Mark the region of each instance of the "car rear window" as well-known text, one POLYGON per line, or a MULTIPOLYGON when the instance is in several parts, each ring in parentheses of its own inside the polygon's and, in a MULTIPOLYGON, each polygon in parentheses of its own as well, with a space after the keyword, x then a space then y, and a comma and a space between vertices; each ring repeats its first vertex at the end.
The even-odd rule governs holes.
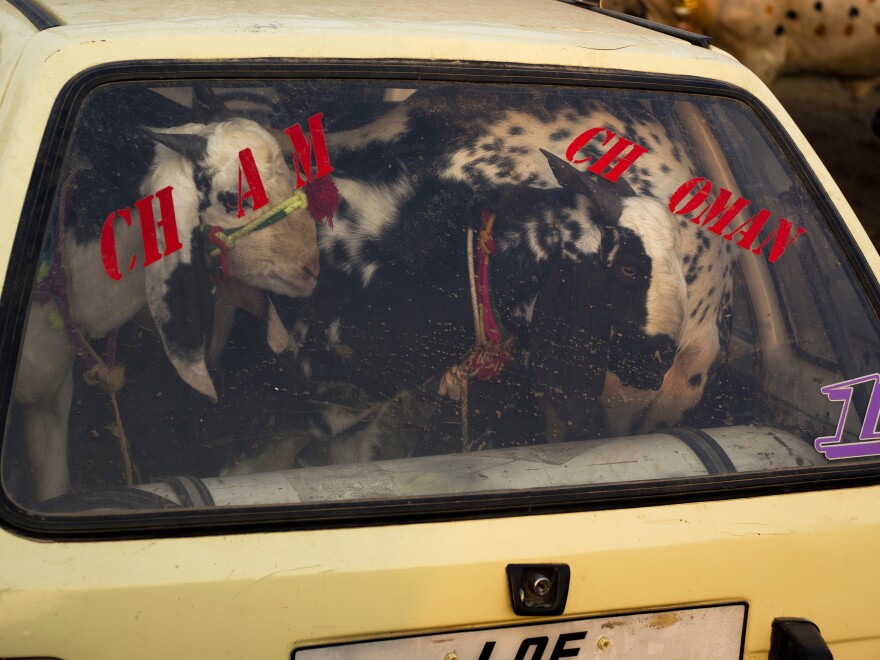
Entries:
POLYGON ((749 104, 720 95, 593 86, 352 79, 236 79, 115 82, 93 87, 70 118, 44 217, 26 219, 43 227, 29 303, 10 318, 21 338, 2 444, 2 487, 11 506, 47 520, 198 509, 254 509, 438 504, 555 494, 586 502, 597 489, 639 484, 688 492, 732 475, 787 478, 871 462, 880 454, 877 319, 835 223, 815 189, 749 104))

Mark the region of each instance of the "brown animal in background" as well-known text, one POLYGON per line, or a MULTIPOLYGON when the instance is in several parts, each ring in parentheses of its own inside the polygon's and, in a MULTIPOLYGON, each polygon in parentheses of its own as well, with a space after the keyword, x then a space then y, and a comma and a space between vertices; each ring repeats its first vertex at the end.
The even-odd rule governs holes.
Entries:
POLYGON ((769 85, 780 75, 799 73, 819 73, 854 79, 874 79, 867 83, 854 85, 856 93, 867 93, 880 79, 880 0, 739 0, 735 2, 723 2, 719 0, 602 0, 603 7, 713 36, 714 44, 732 54, 769 85))

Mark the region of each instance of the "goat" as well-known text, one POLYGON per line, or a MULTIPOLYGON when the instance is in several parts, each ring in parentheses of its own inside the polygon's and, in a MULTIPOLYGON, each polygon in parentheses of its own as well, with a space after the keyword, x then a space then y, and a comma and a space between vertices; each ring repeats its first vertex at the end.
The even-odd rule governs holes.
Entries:
POLYGON ((604 2, 604 7, 671 25, 679 25, 693 31, 702 31, 713 37, 717 45, 731 53, 769 85, 780 75, 807 72, 829 74, 842 77, 880 80, 880 6, 873 1, 844 3, 816 0, 749 0, 742 2, 720 2, 716 0, 692 3, 669 0, 613 0, 604 2))
MULTIPOLYGON (((142 175, 141 194, 173 186, 178 233, 182 248, 145 267, 129 272, 119 281, 111 280, 104 271, 95 217, 104 217, 108 209, 95 209, 96 200, 73 193, 69 215, 59 214, 58 250, 66 272, 67 302, 73 324, 85 335, 99 337, 125 324, 147 305, 169 358, 182 380, 214 402, 218 397, 206 364, 208 344, 222 344, 226 330, 211 326, 215 308, 243 307, 268 319, 268 343, 277 353, 287 345, 287 334, 266 292, 288 296, 309 296, 314 289, 319 268, 315 223, 306 209, 296 210, 283 220, 242 238, 228 254, 229 281, 213 286, 202 241, 202 228, 207 225, 226 229, 243 226, 260 214, 249 207, 241 218, 236 217, 241 149, 250 149, 262 177, 267 197, 275 204, 293 195, 294 184, 276 140, 256 123, 242 118, 211 124, 188 124, 168 129, 147 131, 156 146, 149 171, 142 175)), ((75 351, 65 330, 52 326, 57 302, 34 299, 28 316, 14 396, 23 409, 28 453, 35 474, 36 496, 41 501, 68 492, 70 485, 67 457, 67 428, 73 388, 72 375, 75 351)), ((136 229, 116 233, 116 250, 122 255, 135 254, 143 262, 140 232, 136 229)), ((70 175, 87 180, 100 181, 100 174, 84 169, 70 175)))
MULTIPOLYGON (((537 109, 526 105, 512 109, 497 101, 463 114, 454 100, 415 94, 411 103, 403 104, 372 125, 329 137, 335 160, 345 172, 354 169, 357 155, 391 149, 405 159, 409 153, 418 153, 423 170, 436 171, 443 180, 466 182, 479 191, 506 185, 560 186, 552 161, 541 156, 539 150, 564 154, 572 139, 587 127, 603 126, 650 149, 614 186, 629 182, 638 200, 656 202, 640 214, 621 215, 618 224, 633 247, 644 254, 637 270, 647 277, 648 287, 620 295, 611 329, 606 383, 602 397, 607 430, 615 434, 650 431, 661 426, 673 426, 700 401, 711 370, 725 349, 732 319, 732 247, 685 220, 672 221, 664 210, 657 210, 681 183, 697 174, 692 162, 658 121, 632 103, 618 110, 596 100, 543 101, 537 109), (660 377, 656 369, 644 369, 644 357, 656 351, 660 377), (676 357, 670 366, 667 356, 671 346, 676 357), (433 154, 421 145, 439 145, 433 154)), ((361 270, 366 278, 375 266, 365 256, 353 255, 345 267, 361 270)), ((602 151, 591 141, 576 156, 598 158, 602 151)), ((601 282, 615 282, 611 276, 603 273, 601 282)), ((611 187, 595 194, 614 194, 611 187)), ((381 218, 379 208, 369 212, 381 218)))
MULTIPOLYGON (((465 183, 428 178, 414 189, 405 166, 387 189, 368 182, 335 177, 342 200, 332 228, 319 232, 323 274, 313 297, 297 303, 293 349, 306 374, 319 383, 346 381, 380 402, 376 410, 387 410, 389 401, 400 403, 413 391, 423 404, 437 391, 437 376, 460 364, 471 348, 473 316, 467 262, 468 228, 475 229, 484 210, 494 217, 493 235, 497 251, 491 260, 491 282, 497 319, 515 341, 503 379, 522 400, 534 396, 546 425, 533 433, 557 440, 568 434, 593 434, 599 423, 599 399, 611 355, 616 369, 657 388, 672 360, 676 348, 672 337, 647 338, 622 360, 611 327, 627 329, 628 297, 644 298, 652 280, 645 250, 630 226, 661 218, 674 225, 669 213, 657 201, 638 198, 627 184, 616 185, 578 170, 549 152, 546 157, 560 187, 543 189, 519 184, 497 186, 482 192, 465 183), (376 204, 378 197, 394 204, 376 204)), ((387 458, 409 454, 414 448, 394 439, 375 442, 373 436, 383 421, 376 421, 348 440, 336 439, 329 449, 332 462, 357 462, 380 456, 387 458)), ((338 407, 324 422, 322 431, 330 435, 376 417, 338 407)), ((523 433, 535 425, 501 402, 496 408, 499 423, 523 433)), ((418 423, 425 423, 439 402, 435 396, 432 405, 423 405, 418 423)), ((671 284, 684 290, 683 280, 671 284)))

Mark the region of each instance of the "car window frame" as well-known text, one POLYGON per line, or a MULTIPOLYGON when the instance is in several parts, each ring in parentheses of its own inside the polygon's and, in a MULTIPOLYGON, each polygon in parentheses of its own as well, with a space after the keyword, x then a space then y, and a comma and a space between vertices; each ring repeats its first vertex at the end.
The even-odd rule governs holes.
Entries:
MULTIPOLYGON (((750 92, 728 83, 699 78, 616 70, 484 62, 429 62, 414 60, 344 60, 254 59, 201 61, 149 60, 110 64, 87 69, 67 82, 55 101, 43 135, 18 225, 0 302, 3 321, 0 331, 0 414, 4 429, 12 398, 12 386, 27 310, 45 232, 44 224, 53 202, 66 148, 70 143, 75 119, 87 94, 102 83, 121 82, 259 78, 263 80, 325 78, 387 81, 396 84, 407 80, 600 87, 727 97, 747 104, 762 122, 825 219, 874 314, 880 316, 880 290, 877 279, 849 229, 804 156, 773 113, 750 92)), ((417 502, 351 502, 165 511, 137 511, 127 515, 45 516, 23 509, 0 491, 0 524, 14 532, 41 539, 88 540, 222 534, 443 521, 652 506, 880 484, 880 464, 851 463, 774 471, 766 474, 729 474, 698 478, 558 488, 546 491, 424 497, 417 502)))

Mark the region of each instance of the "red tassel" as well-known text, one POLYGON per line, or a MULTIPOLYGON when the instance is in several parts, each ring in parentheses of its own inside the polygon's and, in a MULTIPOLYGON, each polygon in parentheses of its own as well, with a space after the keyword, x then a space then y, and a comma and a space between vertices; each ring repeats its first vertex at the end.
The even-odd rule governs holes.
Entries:
POLYGON ((500 344, 495 346, 479 347, 473 348, 466 358, 464 362, 470 374, 474 377, 480 380, 486 380, 498 377, 509 359, 510 354, 506 347, 500 344))
POLYGON ((309 210, 314 219, 319 226, 326 220, 329 227, 333 228, 333 215, 337 210, 340 199, 338 190, 331 177, 325 176, 306 185, 305 190, 309 210))

